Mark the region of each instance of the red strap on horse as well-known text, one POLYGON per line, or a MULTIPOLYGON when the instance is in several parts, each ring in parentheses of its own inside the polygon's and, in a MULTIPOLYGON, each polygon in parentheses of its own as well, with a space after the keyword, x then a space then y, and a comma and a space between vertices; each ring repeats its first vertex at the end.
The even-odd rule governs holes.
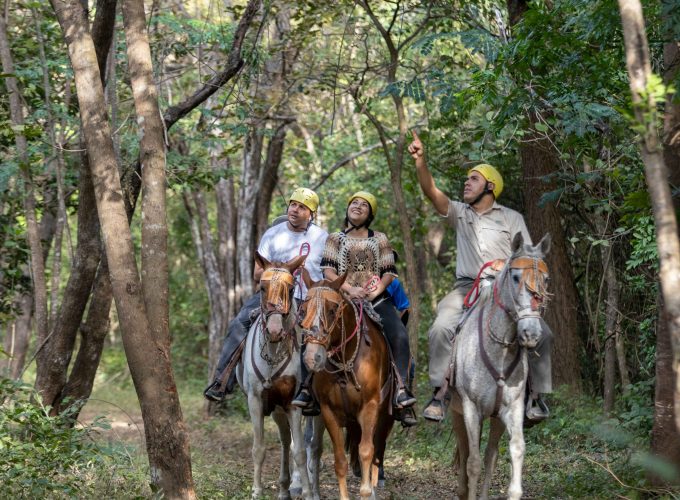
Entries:
POLYGON ((490 261, 483 264, 475 280, 471 289, 466 295, 464 299, 464 307, 469 308, 478 300, 480 293, 480 288, 481 276, 484 270, 489 267, 493 265, 495 261, 490 261), (473 297, 474 292, 474 299, 473 297))

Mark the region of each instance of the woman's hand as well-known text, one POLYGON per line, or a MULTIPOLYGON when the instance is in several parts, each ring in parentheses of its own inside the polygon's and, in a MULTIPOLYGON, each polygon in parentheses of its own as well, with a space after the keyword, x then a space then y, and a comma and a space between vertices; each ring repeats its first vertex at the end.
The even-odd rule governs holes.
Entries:
POLYGON ((361 300, 365 298, 366 298, 367 294, 364 288, 360 287, 350 287, 346 292, 350 299, 355 300, 361 300))

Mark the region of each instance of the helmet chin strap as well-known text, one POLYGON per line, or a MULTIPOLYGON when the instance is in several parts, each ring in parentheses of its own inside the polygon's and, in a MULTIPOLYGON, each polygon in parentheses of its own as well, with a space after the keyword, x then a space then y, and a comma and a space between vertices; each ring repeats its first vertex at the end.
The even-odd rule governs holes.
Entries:
POLYGON ((492 195, 493 191, 489 188, 489 183, 488 181, 485 185, 485 189, 471 202, 468 205, 473 206, 480 202, 483 197, 490 192, 492 195))

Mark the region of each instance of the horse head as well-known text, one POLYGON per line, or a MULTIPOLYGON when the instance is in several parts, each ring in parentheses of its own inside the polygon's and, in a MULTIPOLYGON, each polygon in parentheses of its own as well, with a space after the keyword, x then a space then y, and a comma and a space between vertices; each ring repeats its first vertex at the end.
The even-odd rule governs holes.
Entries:
POLYGON ((548 296, 547 287, 549 278, 548 269, 544 259, 550 248, 550 235, 546 234, 536 246, 525 244, 521 233, 516 233, 512 243, 512 253, 494 291, 495 300, 516 323, 518 339, 520 346, 528 348, 535 348, 542 335, 541 317, 546 305, 548 296))
POLYGON ((277 342, 281 340, 286 332, 284 321, 290 314, 293 302, 294 289, 295 285, 294 271, 304 263, 306 255, 299 256, 285 263, 270 262, 256 252, 256 261, 264 270, 260 278, 261 302, 261 312, 265 321, 265 328, 268 333, 270 342, 277 342))
POLYGON ((346 278, 346 274, 341 276, 334 280, 323 280, 313 283, 306 272, 302 275, 308 288, 307 296, 300 308, 300 323, 303 333, 304 342, 307 346, 304 355, 304 362, 308 369, 313 372, 321 371, 325 366, 334 331, 343 325, 343 314, 346 304, 340 289, 346 278))

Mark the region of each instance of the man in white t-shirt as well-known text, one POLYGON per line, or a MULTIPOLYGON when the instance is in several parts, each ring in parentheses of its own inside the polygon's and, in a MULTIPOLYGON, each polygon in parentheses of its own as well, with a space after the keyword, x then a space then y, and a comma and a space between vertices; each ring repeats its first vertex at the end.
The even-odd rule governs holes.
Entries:
MULTIPOLYGON (((328 233, 312 222, 319 204, 319 198, 315 192, 307 188, 297 188, 288 199, 287 221, 273 226, 263 234, 257 252, 270 262, 286 262, 300 255, 308 255, 304 265, 313 280, 319 282, 323 277, 320 267, 323 251, 328 233)), ((213 401, 220 401, 233 391, 236 380, 234 368, 238 361, 234 356, 239 350, 239 346, 246 337, 252 323, 251 314, 260 304, 261 295, 260 290, 246 300, 238 314, 229 324, 226 338, 212 382, 204 392, 206 398, 213 401)), ((307 289, 299 277, 295 287, 295 299, 302 300, 306 295, 307 289)), ((254 272, 254 280, 258 282, 264 270, 256 261, 254 272)))

